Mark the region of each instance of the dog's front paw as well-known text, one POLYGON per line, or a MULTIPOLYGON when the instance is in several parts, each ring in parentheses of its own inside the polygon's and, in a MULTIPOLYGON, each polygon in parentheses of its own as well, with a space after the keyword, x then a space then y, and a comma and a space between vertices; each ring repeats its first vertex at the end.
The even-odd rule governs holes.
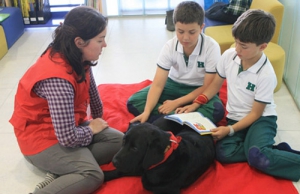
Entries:
POLYGON ((104 181, 109 181, 114 179, 123 177, 128 176, 140 176, 142 175, 142 171, 138 171, 130 172, 127 173, 121 172, 117 170, 113 170, 111 171, 104 171, 104 181))
POLYGON ((104 173, 104 180, 105 182, 108 181, 118 178, 122 177, 122 176, 117 170, 113 170, 111 171, 106 171, 102 172, 104 173))

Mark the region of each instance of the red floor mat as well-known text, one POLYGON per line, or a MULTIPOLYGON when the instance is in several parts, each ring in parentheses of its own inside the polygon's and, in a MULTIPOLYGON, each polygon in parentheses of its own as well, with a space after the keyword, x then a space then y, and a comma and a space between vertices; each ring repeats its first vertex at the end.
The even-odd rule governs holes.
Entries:
MULTIPOLYGON (((227 164, 223 165, 216 161, 207 172, 188 188, 182 190, 182 194, 197 194, 201 193, 210 194, 251 194, 255 193, 260 194, 298 194, 298 193, 292 182, 287 180, 275 178, 262 173, 259 171, 252 168, 246 163, 227 164)), ((102 84, 98 86, 98 88, 104 107, 104 119, 108 121, 109 125, 123 132, 127 130, 129 121, 134 117, 127 110, 126 105, 127 99, 135 92, 152 83, 149 79, 142 82, 133 84, 102 84)), ((146 191, 142 186, 140 177, 125 177, 104 183, 94 194, 150 194, 150 192, 146 191)), ((226 90, 226 81, 220 92, 220 98, 225 105, 227 99, 226 90)), ((110 169, 109 165, 104 166, 100 166, 104 169, 110 169)), ((226 121, 223 120, 220 124, 226 121)))

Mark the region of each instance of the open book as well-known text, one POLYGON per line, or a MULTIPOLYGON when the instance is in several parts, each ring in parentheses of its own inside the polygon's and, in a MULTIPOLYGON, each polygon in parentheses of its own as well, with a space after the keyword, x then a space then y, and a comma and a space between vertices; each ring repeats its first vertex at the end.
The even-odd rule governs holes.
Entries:
POLYGON ((214 128, 216 128, 216 125, 210 120, 202 115, 201 113, 197 112, 193 112, 189 113, 185 113, 168 115, 163 118, 168 119, 176 122, 182 125, 184 124, 189 126, 191 128, 197 132, 201 135, 211 134, 213 132, 209 131, 214 128))

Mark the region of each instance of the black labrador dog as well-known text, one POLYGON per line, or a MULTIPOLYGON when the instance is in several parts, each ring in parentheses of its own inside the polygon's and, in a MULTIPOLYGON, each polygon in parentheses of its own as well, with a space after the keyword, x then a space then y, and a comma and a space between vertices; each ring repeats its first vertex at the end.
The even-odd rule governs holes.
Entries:
POLYGON ((114 157, 112 161, 117 170, 105 172, 105 181, 124 176, 130 176, 141 175, 143 187, 147 190, 151 191, 156 194, 179 194, 181 188, 187 187, 196 181, 210 166, 214 162, 215 156, 215 149, 213 140, 211 135, 204 135, 202 136, 187 127, 182 129, 175 137, 172 132, 163 131, 158 127, 149 123, 144 123, 131 127, 124 136, 122 148, 119 151, 114 157))

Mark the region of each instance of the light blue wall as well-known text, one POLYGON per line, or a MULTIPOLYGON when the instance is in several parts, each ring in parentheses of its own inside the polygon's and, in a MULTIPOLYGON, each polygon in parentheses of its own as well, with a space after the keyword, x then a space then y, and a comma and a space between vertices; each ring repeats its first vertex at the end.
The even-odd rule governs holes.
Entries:
POLYGON ((299 109, 300 109, 300 0, 279 0, 284 6, 284 14, 282 26, 279 41, 279 43, 286 52, 286 60, 284 74, 284 80, 299 109))

